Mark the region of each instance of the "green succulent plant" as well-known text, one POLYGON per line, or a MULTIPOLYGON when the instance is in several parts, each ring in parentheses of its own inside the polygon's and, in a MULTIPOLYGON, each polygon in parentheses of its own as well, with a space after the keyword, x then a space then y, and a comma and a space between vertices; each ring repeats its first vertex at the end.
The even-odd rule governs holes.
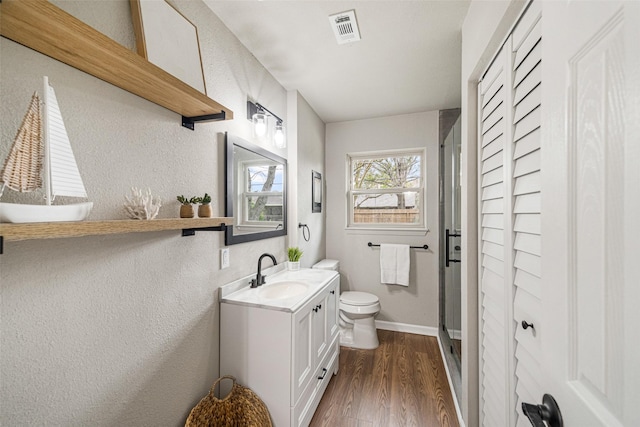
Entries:
POLYGON ((288 260, 292 262, 298 262, 304 253, 297 247, 289 247, 288 250, 288 260))
POLYGON ((196 204, 200 204, 204 205, 210 203, 211 203, 211 196, 206 193, 205 194, 203 197, 194 197, 190 199, 190 202, 196 204))
POLYGON ((178 196, 177 195, 177 199, 181 204, 186 205, 198 203, 202 199, 198 197, 194 197, 188 198, 182 195, 178 196))

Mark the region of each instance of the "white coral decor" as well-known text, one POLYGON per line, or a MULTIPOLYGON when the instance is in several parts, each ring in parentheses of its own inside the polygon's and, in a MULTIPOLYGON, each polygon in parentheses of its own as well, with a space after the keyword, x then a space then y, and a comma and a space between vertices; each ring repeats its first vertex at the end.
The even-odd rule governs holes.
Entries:
POLYGON ((131 190, 131 196, 125 196, 126 201, 124 204, 124 208, 129 218, 134 219, 145 219, 149 220, 154 219, 157 215, 161 206, 161 202, 160 198, 154 198, 151 193, 151 189, 147 189, 146 194, 143 194, 142 190, 132 187, 131 190))

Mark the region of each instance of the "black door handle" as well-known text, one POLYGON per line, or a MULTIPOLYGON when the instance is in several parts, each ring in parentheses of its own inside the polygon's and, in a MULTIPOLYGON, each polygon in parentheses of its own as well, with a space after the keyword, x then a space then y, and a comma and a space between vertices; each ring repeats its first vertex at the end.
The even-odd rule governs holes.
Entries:
POLYGON ((552 395, 548 394, 544 394, 543 399, 543 403, 540 405, 536 405, 522 402, 522 410, 534 427, 563 427, 563 421, 560 409, 552 395))
POLYGON ((454 237, 459 237, 462 235, 460 234, 454 233, 450 233, 450 229, 446 229, 445 248, 445 266, 448 267, 450 263, 458 263, 462 261, 455 259, 450 259, 449 255, 450 249, 450 238, 454 237))
POLYGON ((534 328, 534 327, 533 323, 529 323, 524 320, 522 320, 521 324, 524 330, 528 329, 530 326, 533 330, 534 328))

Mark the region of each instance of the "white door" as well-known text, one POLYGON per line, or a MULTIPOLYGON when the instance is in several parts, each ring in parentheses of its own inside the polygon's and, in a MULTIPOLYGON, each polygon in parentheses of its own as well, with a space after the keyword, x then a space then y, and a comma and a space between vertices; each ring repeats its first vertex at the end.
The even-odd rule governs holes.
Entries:
POLYGON ((640 168, 640 53, 640 4, 635 1, 563 1, 542 1, 543 48, 542 141, 542 278, 541 294, 542 310, 540 333, 544 391, 554 396, 562 412, 565 426, 640 426, 640 355, 637 329, 640 325, 639 274, 640 168))
POLYGON ((486 72, 479 87, 481 138, 479 170, 481 187, 480 280, 481 324, 481 422, 483 426, 511 426, 526 427, 530 422, 519 409, 522 402, 533 402, 542 399, 540 379, 540 343, 539 334, 541 311, 540 285, 541 279, 540 265, 541 169, 541 91, 544 84, 541 80, 541 57, 544 44, 541 34, 541 17, 540 2, 533 2, 521 18, 486 72), (530 324, 538 326, 530 329, 530 324), (527 329, 518 326, 525 324, 527 329))

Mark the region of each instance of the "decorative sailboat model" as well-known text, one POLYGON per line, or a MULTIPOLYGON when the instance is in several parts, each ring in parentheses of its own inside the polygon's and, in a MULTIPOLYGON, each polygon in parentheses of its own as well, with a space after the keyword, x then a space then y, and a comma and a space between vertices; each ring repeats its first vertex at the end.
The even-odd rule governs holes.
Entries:
POLYGON ((87 196, 70 144, 54 91, 45 75, 42 108, 37 92, 33 95, 30 106, 23 120, 0 175, 0 197, 6 188, 23 193, 43 189, 45 193, 45 204, 36 204, 0 203, 0 222, 23 223, 31 222, 80 221, 86 219, 94 203, 89 202, 70 204, 52 204, 56 196, 65 196, 86 198, 87 196))

